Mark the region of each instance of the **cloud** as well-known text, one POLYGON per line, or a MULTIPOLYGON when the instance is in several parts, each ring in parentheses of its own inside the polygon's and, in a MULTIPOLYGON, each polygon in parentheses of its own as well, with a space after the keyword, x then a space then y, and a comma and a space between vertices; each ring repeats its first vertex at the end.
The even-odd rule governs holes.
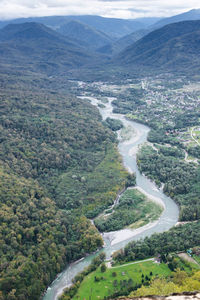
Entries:
POLYGON ((157 0, 0 0, 0 19, 8 19, 22 17, 44 16, 59 15, 81 15, 85 14, 107 16, 107 17, 130 18, 157 16, 161 17, 174 15, 188 10, 194 8, 200 8, 199 0, 161 0, 163 1, 157 0))

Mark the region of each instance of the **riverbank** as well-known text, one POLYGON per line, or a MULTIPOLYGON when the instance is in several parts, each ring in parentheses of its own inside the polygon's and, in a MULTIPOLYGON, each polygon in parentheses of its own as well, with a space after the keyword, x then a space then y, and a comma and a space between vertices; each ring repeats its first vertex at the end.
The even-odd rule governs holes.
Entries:
MULTIPOLYGON (((128 229, 133 231, 138 228, 141 228, 147 224, 151 224, 155 221, 159 219, 161 215, 164 208, 160 205, 154 200, 140 192, 137 188, 133 187, 128 187, 126 191, 123 193, 119 199, 119 201, 112 211, 110 209, 108 213, 100 216, 96 218, 94 223, 97 228, 100 232, 112 233, 112 237, 114 233, 120 233, 120 230, 128 229)), ((127 235, 124 235, 125 240, 127 235)))
POLYGON ((102 234, 103 239, 110 242, 111 247, 112 246, 119 243, 123 241, 125 241, 136 236, 151 228, 155 226, 158 222, 159 221, 155 221, 153 222, 148 224, 133 230, 134 229, 128 229, 128 228, 117 231, 116 231, 105 233, 102 234))

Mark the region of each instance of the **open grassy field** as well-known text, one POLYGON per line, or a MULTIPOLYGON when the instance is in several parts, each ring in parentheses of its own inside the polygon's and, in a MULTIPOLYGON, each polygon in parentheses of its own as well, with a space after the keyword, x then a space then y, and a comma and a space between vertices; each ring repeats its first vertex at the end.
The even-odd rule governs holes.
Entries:
POLYGON ((134 286, 142 283, 142 279, 145 283, 148 277, 150 279, 158 275, 161 276, 167 277, 171 272, 167 265, 163 263, 158 264, 153 261, 144 261, 116 267, 111 268, 107 268, 105 272, 101 272, 101 269, 99 268, 94 272, 88 275, 82 282, 77 294, 75 295, 73 299, 90 300, 102 299, 106 296, 112 295, 115 291, 121 290, 125 287, 130 286, 134 286))

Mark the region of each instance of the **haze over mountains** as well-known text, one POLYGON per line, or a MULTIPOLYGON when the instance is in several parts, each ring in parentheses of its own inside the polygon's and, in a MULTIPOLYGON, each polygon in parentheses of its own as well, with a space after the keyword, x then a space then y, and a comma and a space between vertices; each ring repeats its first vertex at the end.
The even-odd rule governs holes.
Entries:
MULTIPOLYGON (((64 72, 76 68, 92 66, 94 67, 105 66, 109 60, 110 65, 130 69, 135 65, 154 69, 157 68, 179 69, 197 67, 199 64, 199 49, 200 21, 189 21, 186 19, 200 19, 200 10, 192 10, 186 13, 158 21, 153 18, 134 20, 111 19, 94 16, 79 16, 32 18, 11 20, 9 24, 0 30, 0 61, 1 65, 8 65, 13 67, 17 65, 30 68, 30 70, 45 72, 49 74, 64 72), (186 21, 175 23, 172 22, 185 19, 186 21), (159 27, 166 23, 171 23, 163 27, 159 27), (158 25, 159 29, 154 30, 158 25), (20 23, 25 20, 28 22, 20 23), (157 22, 152 26, 154 21, 157 22), (33 20, 37 22, 29 22, 33 20), (123 36, 117 39, 121 35, 123 36)), ((1 22, 0 26, 4 26, 7 22, 1 22)))
POLYGON ((34 22, 41 23, 55 30, 59 30, 68 23, 72 21, 76 21, 89 26, 99 31, 103 32, 113 38, 117 39, 123 36, 131 33, 134 31, 142 29, 149 25, 145 24, 147 23, 154 23, 153 21, 154 19, 156 23, 157 18, 152 18, 150 22, 148 17, 146 22, 143 19, 143 22, 135 20, 129 20, 110 18, 106 18, 98 16, 87 16, 63 16, 40 17, 30 18, 23 18, 7 21, 0 21, 0 28, 1 28, 10 23, 14 24, 28 22, 34 22))

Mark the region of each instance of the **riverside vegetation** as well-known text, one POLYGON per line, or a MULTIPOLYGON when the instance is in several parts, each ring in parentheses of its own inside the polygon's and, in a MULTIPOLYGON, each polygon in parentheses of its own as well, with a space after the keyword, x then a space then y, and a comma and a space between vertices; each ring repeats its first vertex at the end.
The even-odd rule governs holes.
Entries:
POLYGON ((135 227, 140 227, 148 223, 158 219, 162 211, 162 208, 154 202, 148 200, 143 194, 138 191, 134 189, 130 189, 125 191, 123 195, 120 197, 119 202, 115 207, 113 212, 108 211, 108 215, 95 219, 95 226, 102 232, 111 231, 115 231, 124 228, 124 227, 132 224, 132 227, 137 228, 135 227))
POLYGON ((200 183, 200 168, 193 163, 189 163, 185 162, 179 154, 183 154, 176 148, 170 147, 166 147, 158 148, 158 151, 154 150, 151 146, 143 146, 138 154, 137 161, 138 161, 139 169, 147 176, 156 182, 159 186, 164 183, 163 191, 172 198, 179 204, 180 208, 180 221, 191 221, 200 219, 200 183), (192 200, 192 207, 191 204, 191 198, 192 200))

